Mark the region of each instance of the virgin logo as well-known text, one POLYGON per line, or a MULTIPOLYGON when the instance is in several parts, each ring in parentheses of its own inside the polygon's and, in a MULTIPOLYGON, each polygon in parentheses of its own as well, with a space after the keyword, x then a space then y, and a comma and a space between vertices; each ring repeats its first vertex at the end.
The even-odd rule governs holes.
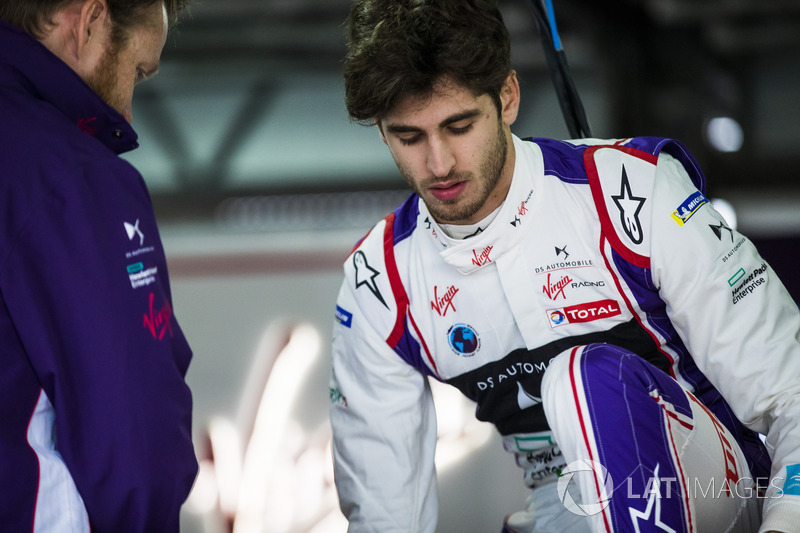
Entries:
POLYGON ((446 293, 440 297, 438 294, 438 286, 434 286, 434 301, 431 302, 431 309, 436 311, 442 318, 451 309, 455 311, 453 300, 459 289, 454 286, 450 286, 446 293))
POLYGON ((528 211, 528 209, 525 204, 525 202, 522 202, 519 208, 518 212, 520 216, 524 216, 528 211))
POLYGON ((149 314, 143 314, 143 324, 145 328, 149 330, 153 337, 158 340, 162 340, 166 332, 169 331, 170 337, 173 335, 171 324, 172 310, 168 301, 166 301, 159 311, 154 309, 154 294, 150 292, 149 299, 149 314))
POLYGON ((473 250, 473 256, 472 263, 477 266, 482 266, 486 264, 492 262, 489 256, 494 246, 486 246, 479 256, 475 250, 473 250))
POLYGON ((551 273, 548 273, 547 278, 547 284, 543 288, 543 292, 552 300, 556 300, 560 296, 565 299, 564 289, 569 283, 573 281, 568 275, 563 276, 558 282, 551 284, 551 273))
POLYGON ((81 130, 91 135, 95 135, 97 132, 97 127, 91 123, 96 121, 98 117, 93 117, 91 118, 80 118, 77 123, 77 127, 81 130))

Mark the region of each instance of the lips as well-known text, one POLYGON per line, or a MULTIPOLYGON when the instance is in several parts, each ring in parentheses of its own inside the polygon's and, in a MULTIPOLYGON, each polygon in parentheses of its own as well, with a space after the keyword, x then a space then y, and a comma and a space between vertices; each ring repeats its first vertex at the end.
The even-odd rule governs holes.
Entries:
POLYGON ((460 181, 456 182, 446 182, 434 185, 429 188, 430 193, 439 201, 451 201, 457 198, 463 192, 466 187, 467 183, 466 181, 460 181))

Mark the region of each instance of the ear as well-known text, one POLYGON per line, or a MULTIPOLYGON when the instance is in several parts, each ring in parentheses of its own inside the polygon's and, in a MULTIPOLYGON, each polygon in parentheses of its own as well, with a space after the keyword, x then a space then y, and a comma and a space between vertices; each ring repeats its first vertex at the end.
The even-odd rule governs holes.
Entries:
POLYGON ((513 124, 517 117, 519 109, 520 99, 520 90, 515 71, 512 70, 507 79, 500 93, 500 97, 502 108, 502 114, 503 122, 507 125, 513 124))
POLYGON ((108 27, 110 20, 108 6, 106 0, 83 0, 80 6, 80 12, 76 27, 77 47, 77 54, 80 57, 86 48, 90 48, 93 46, 104 46, 104 34, 108 33, 108 27))
POLYGON ((387 141, 380 121, 376 119, 375 122, 377 126, 377 128, 379 132, 380 137, 384 144, 388 146, 388 142, 387 141))

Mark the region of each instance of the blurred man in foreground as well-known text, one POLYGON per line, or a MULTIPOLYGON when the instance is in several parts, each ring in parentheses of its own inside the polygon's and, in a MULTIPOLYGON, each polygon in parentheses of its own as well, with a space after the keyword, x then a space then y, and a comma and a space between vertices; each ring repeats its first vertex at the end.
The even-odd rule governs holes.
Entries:
POLYGON ((179 509, 190 491, 197 469, 191 438, 191 395, 184 378, 192 353, 173 314, 165 259, 146 185, 136 170, 117 155, 139 146, 131 125, 133 86, 156 74, 169 28, 186 2, 179 0, 4 0, 0 5, 0 213, 0 340, 3 346, 0 367, 0 530, 70 533, 179 532, 179 509))

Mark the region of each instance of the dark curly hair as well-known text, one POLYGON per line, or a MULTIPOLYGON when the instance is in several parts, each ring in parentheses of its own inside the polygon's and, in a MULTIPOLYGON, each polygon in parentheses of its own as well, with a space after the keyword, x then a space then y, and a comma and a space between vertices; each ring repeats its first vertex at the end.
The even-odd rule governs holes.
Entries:
MULTIPOLYGON (((43 37, 47 26, 52 23, 53 16, 61 9, 77 1, 75 0, 0 0, 0 19, 21 28, 37 38, 43 37)), ((188 6, 191 0, 106 0, 108 5, 111 18, 115 25, 114 37, 118 39, 124 38, 129 29, 137 25, 140 21, 142 10, 148 8, 157 3, 161 3, 165 5, 170 25, 176 24, 178 16, 183 9, 188 6)))
POLYGON ((346 107, 351 118, 364 124, 373 124, 387 114, 402 96, 431 96, 438 80, 445 78, 468 89, 476 96, 489 93, 500 110, 500 91, 511 71, 509 34, 495 0, 357 0, 351 8, 348 20, 348 51, 344 64, 345 97, 346 107))

